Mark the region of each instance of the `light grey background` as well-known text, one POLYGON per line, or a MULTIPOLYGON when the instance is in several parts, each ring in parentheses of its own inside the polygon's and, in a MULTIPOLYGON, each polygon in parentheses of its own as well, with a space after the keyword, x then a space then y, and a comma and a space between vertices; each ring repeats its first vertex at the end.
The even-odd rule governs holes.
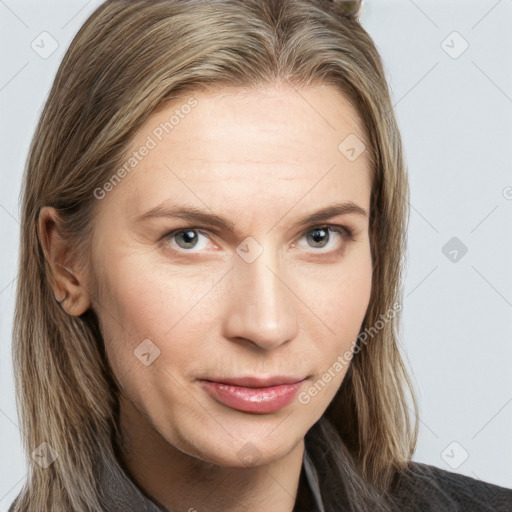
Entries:
MULTIPOLYGON (((402 337, 420 404, 420 435, 415 459, 503 486, 512 487, 512 166, 512 0, 366 0, 361 21, 374 39, 383 58, 404 143, 410 173, 411 209, 402 337), (455 236, 454 245, 443 246, 455 236), (464 256, 461 243, 468 249, 464 256)), ((19 213, 18 196, 29 142, 61 58, 78 28, 101 2, 80 0, 27 1, 0 0, 1 73, 0 78, 1 137, 0 236, 1 252, 0 287, 0 511, 5 511, 21 488, 26 475, 15 406, 10 350, 19 239, 19 213), (30 47, 33 41, 42 46, 44 30, 59 43, 56 52, 44 59, 30 47)))

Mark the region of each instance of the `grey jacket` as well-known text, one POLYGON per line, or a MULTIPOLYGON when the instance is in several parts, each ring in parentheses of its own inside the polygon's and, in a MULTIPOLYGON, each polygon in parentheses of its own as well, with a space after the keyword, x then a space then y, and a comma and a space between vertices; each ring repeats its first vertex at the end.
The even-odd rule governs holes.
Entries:
MULTIPOLYGON (((112 466, 104 465, 100 466, 101 480, 103 483, 103 492, 106 499, 108 512, 172 512, 154 499, 147 496, 137 487, 120 465, 112 466)), ((325 512, 321 499, 318 479, 316 471, 306 451, 305 450, 303 460, 303 470, 301 477, 305 476, 310 491, 313 502, 311 512, 325 512)))
MULTIPOLYGON (((401 478, 392 496, 395 504, 393 512, 512 512, 512 489, 499 486, 463 475, 418 462, 411 462, 411 471, 401 478)), ((131 480, 121 466, 117 465, 110 467, 102 466, 101 472, 104 492, 108 512, 172 512, 156 501, 143 493, 131 480)), ((299 492, 307 494, 305 501, 309 502, 308 512, 326 512, 322 499, 317 472, 306 449, 303 458, 303 465, 300 478, 305 485, 299 485, 299 492)), ((349 503, 341 510, 351 510, 349 503)))

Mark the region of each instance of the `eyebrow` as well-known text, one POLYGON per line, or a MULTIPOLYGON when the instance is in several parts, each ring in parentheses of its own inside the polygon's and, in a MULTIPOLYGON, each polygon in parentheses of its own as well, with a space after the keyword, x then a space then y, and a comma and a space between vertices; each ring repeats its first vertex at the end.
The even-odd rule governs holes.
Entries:
MULTIPOLYGON (((236 230, 233 222, 221 216, 199 208, 191 206, 178 205, 165 201, 136 218, 137 223, 152 218, 165 217, 178 218, 192 222, 206 225, 233 232, 236 230)), ((368 216, 367 211, 363 208, 351 201, 339 202, 328 205, 299 219, 295 224, 300 227, 305 225, 322 222, 339 215, 352 214, 357 214, 366 217, 368 216)))

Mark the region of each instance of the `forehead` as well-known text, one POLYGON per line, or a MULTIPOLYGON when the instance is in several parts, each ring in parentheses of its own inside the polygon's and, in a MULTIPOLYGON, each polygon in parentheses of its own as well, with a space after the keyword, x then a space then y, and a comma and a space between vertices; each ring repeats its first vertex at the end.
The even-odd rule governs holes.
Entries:
POLYGON ((358 200, 368 208, 370 171, 367 158, 368 148, 356 159, 347 158, 344 140, 357 141, 359 151, 366 143, 359 117, 347 99, 334 86, 322 85, 303 89, 281 86, 240 90, 224 89, 191 93, 159 107, 140 129, 128 149, 127 157, 138 152, 137 161, 122 182, 106 199, 123 202, 125 213, 135 216, 163 201, 174 198, 190 204, 220 208, 236 203, 260 210, 271 204, 301 202, 305 205, 319 201, 327 194, 329 200, 358 200))

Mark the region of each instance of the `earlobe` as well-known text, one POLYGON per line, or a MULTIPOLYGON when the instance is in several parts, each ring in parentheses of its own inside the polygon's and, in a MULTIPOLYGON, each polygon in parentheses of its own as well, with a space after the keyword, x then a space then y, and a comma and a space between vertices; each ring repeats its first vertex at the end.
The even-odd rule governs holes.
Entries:
POLYGON ((53 294, 63 311, 72 316, 79 316, 90 308, 90 298, 84 280, 86 278, 73 269, 73 262, 69 261, 71 253, 70 248, 70 242, 60 234, 59 227, 61 220, 56 209, 45 205, 40 209, 38 221, 38 235, 46 261, 51 273, 48 277, 51 284, 53 294))

